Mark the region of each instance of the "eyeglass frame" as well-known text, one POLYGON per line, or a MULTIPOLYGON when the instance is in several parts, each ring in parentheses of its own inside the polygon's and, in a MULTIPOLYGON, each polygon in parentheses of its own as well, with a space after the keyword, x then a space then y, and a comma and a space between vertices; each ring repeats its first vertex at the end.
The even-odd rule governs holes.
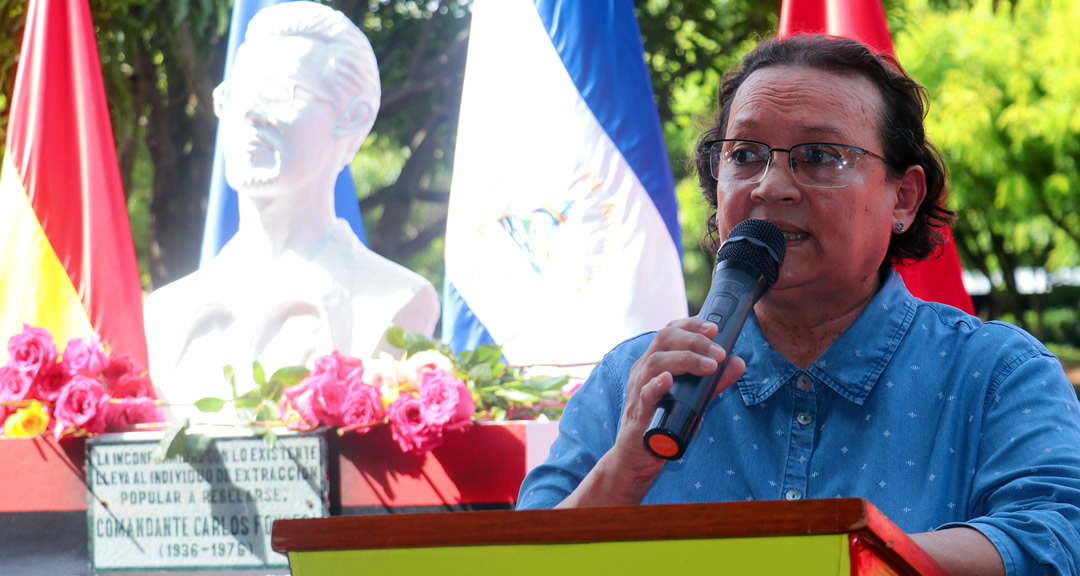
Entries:
MULTIPOLYGON (((226 95, 230 86, 235 84, 234 80, 229 79, 223 81, 212 90, 213 107, 216 118, 225 118, 227 103, 233 99, 226 95)), ((274 79, 274 81, 290 87, 289 105, 295 102, 297 89, 300 88, 307 92, 315 99, 334 104, 334 100, 319 94, 315 91, 295 81, 287 79, 274 79)), ((256 102, 264 104, 256 98, 256 102)))
POLYGON ((834 146, 843 148, 853 151, 857 156, 851 172, 854 173, 862 156, 867 155, 880 160, 887 166, 892 167, 891 163, 883 156, 864 148, 852 145, 826 142, 809 142, 796 144, 789 148, 774 148, 763 142, 746 139, 717 139, 706 141, 701 144, 703 151, 697 154, 700 159, 704 154, 704 159, 709 163, 709 173, 715 180, 720 181, 716 173, 716 166, 719 162, 719 157, 715 163, 712 156, 719 156, 721 150, 714 148, 718 144, 729 142, 742 142, 760 145, 767 149, 768 159, 765 164, 765 168, 757 180, 741 182, 747 184, 757 184, 764 180, 772 165, 774 152, 786 152, 789 157, 787 165, 792 176, 798 184, 812 188, 829 189, 838 189, 848 187, 850 181, 841 186, 823 186, 803 183, 799 181, 799 177, 796 173, 794 161, 791 154, 791 150, 805 146, 834 146))

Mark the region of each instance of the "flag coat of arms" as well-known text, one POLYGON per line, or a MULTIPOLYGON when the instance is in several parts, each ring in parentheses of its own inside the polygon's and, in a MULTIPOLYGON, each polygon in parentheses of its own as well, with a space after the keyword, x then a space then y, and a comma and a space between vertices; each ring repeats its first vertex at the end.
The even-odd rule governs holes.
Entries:
POLYGON ((497 0, 475 2, 457 140, 447 228, 443 338, 457 351, 492 342, 502 345, 505 358, 513 364, 567 364, 596 362, 620 341, 687 315, 674 187, 632 1, 583 2, 497 0))

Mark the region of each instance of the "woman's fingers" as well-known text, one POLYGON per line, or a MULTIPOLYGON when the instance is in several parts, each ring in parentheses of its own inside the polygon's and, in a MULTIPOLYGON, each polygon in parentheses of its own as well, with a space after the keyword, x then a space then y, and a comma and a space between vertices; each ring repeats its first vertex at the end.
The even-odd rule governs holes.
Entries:
POLYGON ((639 370, 646 381, 664 372, 675 374, 691 374, 702 376, 713 373, 726 356, 726 352, 721 347, 710 340, 717 330, 714 324, 695 318, 689 318, 671 322, 668 326, 659 332, 644 354, 635 365, 634 370, 639 370))
POLYGON ((638 401, 647 412, 646 422, 651 416, 651 412, 648 407, 655 407, 659 402, 665 393, 669 391, 673 383, 673 379, 670 373, 665 372, 652 379, 643 386, 641 394, 639 396, 638 401))
POLYGON ((745 362, 741 357, 732 355, 729 359, 717 383, 715 394, 718 395, 736 382, 742 377, 745 372, 746 366, 745 362))

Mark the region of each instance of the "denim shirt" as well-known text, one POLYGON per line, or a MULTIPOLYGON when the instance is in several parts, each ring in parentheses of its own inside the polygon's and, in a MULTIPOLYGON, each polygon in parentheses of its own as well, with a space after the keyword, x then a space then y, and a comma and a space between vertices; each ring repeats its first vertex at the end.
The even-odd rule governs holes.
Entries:
MULTIPOLYGON (((1057 358, 1033 337, 1011 324, 981 321, 954 308, 913 298, 895 271, 890 271, 882 288, 853 323, 812 366, 803 371, 783 358, 766 340, 752 314, 733 349, 748 365, 742 379, 711 402, 683 458, 667 464, 642 502, 646 504, 804 498, 857 497, 869 500, 903 530, 912 533, 958 526, 977 528, 998 548, 1009 574, 1080 573, 1080 404, 1057 358)), ((608 353, 568 404, 547 461, 530 472, 521 486, 518 509, 553 507, 569 495, 615 441, 625 399, 625 387, 632 364, 643 354, 655 335, 651 333, 628 340, 608 353)))

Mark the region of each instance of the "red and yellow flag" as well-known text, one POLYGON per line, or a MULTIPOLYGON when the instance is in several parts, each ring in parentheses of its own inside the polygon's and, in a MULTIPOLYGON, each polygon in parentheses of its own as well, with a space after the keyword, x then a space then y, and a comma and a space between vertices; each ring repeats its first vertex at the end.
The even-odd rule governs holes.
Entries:
MULTIPOLYGON (((781 9, 779 32, 780 37, 803 33, 808 34, 825 34, 859 40, 877 52, 895 57, 894 47, 882 5, 878 0, 784 0, 781 9)), ((923 261, 896 267, 908 288, 915 296, 924 300, 944 303, 961 309, 971 314, 975 313, 973 303, 962 282, 962 270, 956 247, 950 234, 940 254, 923 261)))
POLYGON ((142 315, 142 294, 106 102, 99 58, 87 0, 29 0, 25 29, 7 127, 6 151, 0 176, 0 351, 0 359, 7 358, 6 341, 26 324, 47 328, 62 347, 68 339, 98 332, 112 351, 131 355, 138 366, 146 367, 146 348, 142 315))

